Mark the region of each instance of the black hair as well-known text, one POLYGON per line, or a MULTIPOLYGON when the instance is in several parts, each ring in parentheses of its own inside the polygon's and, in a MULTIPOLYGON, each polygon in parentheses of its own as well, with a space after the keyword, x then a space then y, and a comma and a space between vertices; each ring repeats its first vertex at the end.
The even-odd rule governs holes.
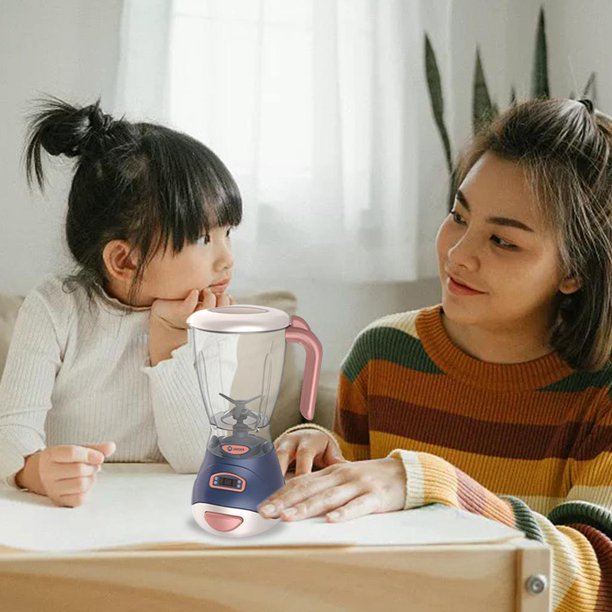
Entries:
POLYGON ((65 230, 69 249, 77 264, 77 271, 72 278, 84 285, 90 295, 97 286, 104 287, 107 278, 103 255, 104 246, 113 239, 126 240, 138 255, 138 264, 129 299, 134 297, 146 266, 161 246, 178 254, 185 245, 194 243, 212 228, 225 225, 238 226, 242 217, 242 203, 238 187, 227 168, 213 152, 199 141, 183 133, 156 124, 115 119, 101 110, 100 101, 85 107, 75 107, 53 96, 42 99, 30 122, 25 155, 28 185, 36 180, 40 188, 45 189, 41 158, 43 148, 49 155, 76 158, 75 171, 69 195, 65 230))

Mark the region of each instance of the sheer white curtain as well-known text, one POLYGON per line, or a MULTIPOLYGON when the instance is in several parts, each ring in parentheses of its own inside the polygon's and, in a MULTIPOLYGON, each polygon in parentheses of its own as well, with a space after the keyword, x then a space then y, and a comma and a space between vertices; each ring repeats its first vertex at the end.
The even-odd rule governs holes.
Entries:
POLYGON ((244 202, 244 221, 233 237, 241 274, 253 278, 322 278, 352 281, 409 281, 419 276, 419 255, 434 237, 418 232, 419 222, 433 226, 444 209, 445 190, 440 190, 441 202, 438 208, 424 207, 419 192, 420 123, 432 121, 423 73, 423 25, 420 2, 413 0, 125 0, 117 108, 132 118, 142 117, 165 122, 192 135, 211 147, 229 167, 240 186, 244 202))

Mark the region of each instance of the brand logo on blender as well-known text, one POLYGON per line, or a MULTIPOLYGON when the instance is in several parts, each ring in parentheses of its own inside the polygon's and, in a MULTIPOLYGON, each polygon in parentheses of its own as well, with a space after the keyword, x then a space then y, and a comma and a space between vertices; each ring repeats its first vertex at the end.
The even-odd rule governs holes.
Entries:
POLYGON ((249 451, 251 449, 247 446, 241 445, 228 445, 226 444, 221 447, 223 451, 230 454, 241 455, 249 451))

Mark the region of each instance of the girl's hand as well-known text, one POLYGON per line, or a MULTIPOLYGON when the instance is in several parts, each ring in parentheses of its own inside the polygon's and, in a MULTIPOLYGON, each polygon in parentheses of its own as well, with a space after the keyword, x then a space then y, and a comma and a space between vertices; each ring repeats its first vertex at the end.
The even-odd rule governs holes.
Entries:
POLYGON ((322 468, 338 463, 345 462, 339 447, 329 435, 313 428, 314 429, 301 429, 279 437, 275 442, 275 447, 283 475, 285 475, 289 466, 295 461, 295 476, 310 473, 313 467, 322 468))
POLYGON ((16 475, 16 484, 33 492, 49 497, 56 505, 73 507, 81 505, 96 479, 96 475, 105 459, 115 452, 116 446, 112 441, 106 443, 86 445, 62 445, 52 446, 27 457, 25 467, 16 475))
POLYGON ((186 319, 194 312, 202 309, 226 306, 234 303, 233 299, 230 295, 223 293, 219 294, 213 292, 210 288, 199 291, 196 289, 192 290, 184 300, 172 300, 158 299, 153 302, 151 306, 151 319, 162 324, 165 327, 171 330, 186 330, 187 326, 186 319))
POLYGON ((259 507, 259 513, 265 518, 279 517, 285 521, 294 521, 325 514, 328 522, 339 522, 369 514, 396 511, 404 507, 406 487, 405 470, 400 460, 393 458, 380 459, 355 462, 347 462, 330 466, 321 471, 296 477, 262 503, 259 507))
POLYGON ((224 293, 218 294, 207 288, 201 291, 194 288, 184 300, 173 300, 157 299, 152 303, 149 321, 149 354, 151 366, 171 357, 171 352, 187 342, 187 319, 193 312, 206 308, 225 306, 235 303, 232 297, 224 293))

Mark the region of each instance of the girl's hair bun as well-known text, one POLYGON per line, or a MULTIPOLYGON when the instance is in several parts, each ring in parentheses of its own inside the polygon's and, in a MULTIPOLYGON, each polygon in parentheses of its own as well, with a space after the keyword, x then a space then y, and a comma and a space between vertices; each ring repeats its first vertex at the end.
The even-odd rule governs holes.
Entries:
POLYGON ((26 151, 26 161, 28 182, 31 183, 34 175, 42 189, 43 179, 41 156, 42 149, 53 156, 64 155, 71 158, 79 156, 95 159, 102 155, 110 142, 112 129, 117 124, 110 115, 104 114, 100 108, 100 99, 91 105, 81 108, 75 107, 55 97, 49 97, 40 101, 37 109, 31 118, 26 151))
POLYGON ((43 102, 32 125, 32 132, 38 139, 41 146, 51 155, 63 155, 72 157, 95 152, 101 149, 104 138, 111 128, 114 122, 112 117, 103 113, 101 109, 99 100, 94 104, 81 108, 77 108, 55 98, 51 98, 43 102))

